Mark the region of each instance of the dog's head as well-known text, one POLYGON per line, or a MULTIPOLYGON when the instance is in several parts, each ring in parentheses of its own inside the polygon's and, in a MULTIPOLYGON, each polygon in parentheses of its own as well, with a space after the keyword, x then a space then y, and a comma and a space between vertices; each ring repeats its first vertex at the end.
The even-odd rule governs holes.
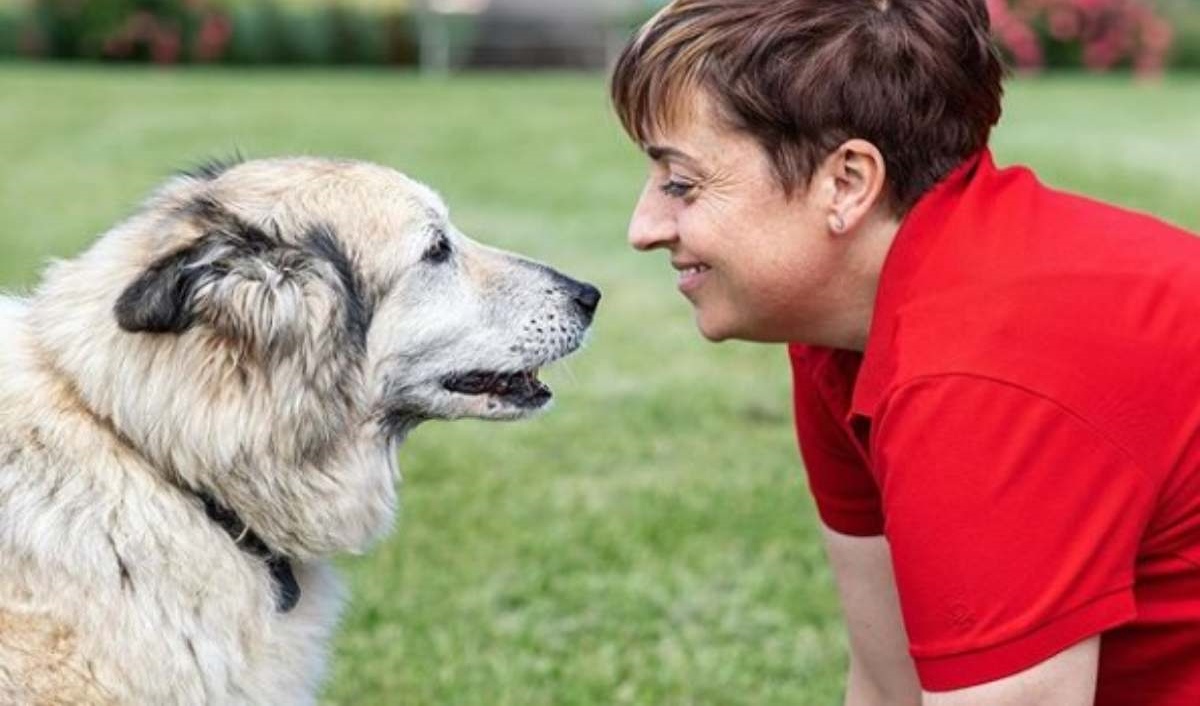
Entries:
POLYGON ((294 467, 319 467, 307 491, 329 498, 347 494, 330 466, 365 465, 391 455, 391 442, 425 419, 517 419, 545 407, 552 394, 537 378, 538 369, 574 351, 582 342, 601 296, 597 290, 540 264, 478 244, 456 229, 437 194, 394 170, 359 162, 288 158, 211 166, 172 181, 135 217, 106 235, 86 255, 53 268, 39 298, 41 339, 74 382, 86 404, 157 463, 245 513, 248 505, 294 501, 305 494, 290 489, 284 501, 267 497, 271 489, 294 481, 294 467))
POLYGON ((273 365, 284 359, 308 357, 320 376, 322 366, 359 363, 366 374, 368 404, 390 430, 420 419, 472 417, 500 419, 520 418, 546 405, 552 394, 537 378, 539 368, 577 349, 600 300, 598 290, 537 263, 477 244, 455 228, 442 201, 432 191, 395 171, 363 163, 294 160, 253 162, 226 169, 202 169, 206 184, 177 207, 175 216, 191 225, 179 240, 169 238, 158 246, 163 251, 125 288, 113 307, 121 328, 130 333, 179 335, 192 331, 245 350, 249 364, 273 365))

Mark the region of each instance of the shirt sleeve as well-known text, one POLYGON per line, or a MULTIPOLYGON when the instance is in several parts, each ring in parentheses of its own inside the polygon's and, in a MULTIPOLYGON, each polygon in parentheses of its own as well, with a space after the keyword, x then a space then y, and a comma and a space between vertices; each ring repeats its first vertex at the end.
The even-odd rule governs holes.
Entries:
POLYGON ((829 389, 822 391, 817 371, 803 349, 792 347, 790 354, 793 376, 794 419, 798 439, 807 474, 809 489, 815 500, 819 515, 826 526, 839 533, 854 536, 877 536, 883 534, 883 521, 879 491, 865 458, 845 420, 849 410, 848 394, 843 401, 829 389))
POLYGON ((887 519, 886 525, 910 647, 923 688, 930 691, 954 690, 989 682, 1026 670, 1081 641, 1135 618, 1133 586, 1138 545, 1153 505, 1153 483, 1129 455, 1092 426, 1050 399, 1006 383, 967 376, 941 376, 912 382, 887 397, 876 418, 871 444, 887 519))

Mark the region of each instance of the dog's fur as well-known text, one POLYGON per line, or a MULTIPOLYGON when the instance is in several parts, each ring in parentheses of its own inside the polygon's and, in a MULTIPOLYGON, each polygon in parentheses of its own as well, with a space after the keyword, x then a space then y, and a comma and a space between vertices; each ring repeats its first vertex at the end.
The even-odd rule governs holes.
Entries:
POLYGON ((360 552, 391 527, 395 505, 395 447, 413 427, 427 418, 523 418, 545 401, 498 393, 451 392, 446 381, 473 370, 513 373, 535 369, 578 348, 598 299, 596 290, 534 263, 476 244, 453 227, 437 195, 395 171, 359 162, 294 159, 211 165, 168 182, 136 216, 104 235, 82 257, 54 264, 30 299, 0 298, 0 704, 304 704, 314 702, 342 595, 327 560, 339 552, 360 552), (269 566, 205 513, 203 496, 234 512, 274 555, 289 558, 302 594, 297 605, 285 613, 269 566))

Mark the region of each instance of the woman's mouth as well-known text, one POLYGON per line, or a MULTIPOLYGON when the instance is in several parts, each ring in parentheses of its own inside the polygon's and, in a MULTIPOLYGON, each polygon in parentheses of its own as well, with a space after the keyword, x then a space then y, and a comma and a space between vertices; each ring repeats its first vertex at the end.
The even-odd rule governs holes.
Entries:
POLYGON ((676 266, 678 273, 678 288, 685 295, 695 291, 701 286, 711 268, 703 264, 693 264, 684 266, 676 266))

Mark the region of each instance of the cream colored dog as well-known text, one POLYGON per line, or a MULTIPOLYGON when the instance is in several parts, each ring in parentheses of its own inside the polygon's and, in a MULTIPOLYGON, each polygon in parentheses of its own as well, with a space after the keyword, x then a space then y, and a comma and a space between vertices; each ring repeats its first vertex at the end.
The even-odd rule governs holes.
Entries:
POLYGON ((435 193, 394 171, 365 163, 298 159, 210 165, 167 184, 136 216, 108 233, 80 258, 55 264, 32 299, 0 298, 0 704, 245 704, 289 706, 314 702, 341 598, 327 558, 342 552, 361 552, 390 528, 395 508, 395 447, 420 421, 463 417, 517 419, 545 406, 551 393, 536 377, 537 369, 579 347, 600 297, 597 290, 534 263, 474 243, 453 227, 435 193))

